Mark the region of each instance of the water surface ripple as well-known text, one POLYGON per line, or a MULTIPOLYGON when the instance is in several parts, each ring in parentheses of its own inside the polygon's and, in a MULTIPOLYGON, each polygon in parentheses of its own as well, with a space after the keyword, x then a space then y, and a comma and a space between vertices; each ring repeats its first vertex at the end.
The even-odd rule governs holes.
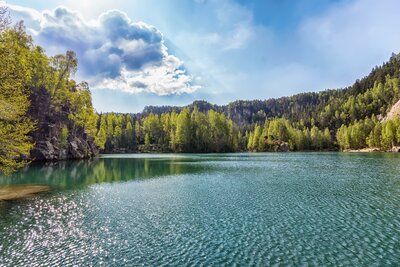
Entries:
POLYGON ((92 265, 117 266, 199 265, 206 266, 232 265, 271 266, 398 266, 400 259, 400 156, 396 154, 294 153, 261 153, 257 154, 188 155, 109 155, 90 161, 61 162, 53 165, 34 164, 11 177, 0 177, 0 185, 31 184, 49 185, 53 191, 22 200, 0 202, 0 265, 39 266, 88 266, 92 265))

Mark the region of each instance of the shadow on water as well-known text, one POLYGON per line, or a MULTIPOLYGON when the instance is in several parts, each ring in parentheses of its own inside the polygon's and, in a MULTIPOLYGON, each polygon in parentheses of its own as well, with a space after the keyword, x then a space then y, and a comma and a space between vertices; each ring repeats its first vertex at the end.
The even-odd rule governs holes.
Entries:
POLYGON ((106 157, 102 158, 97 158, 89 160, 69 161, 65 161, 49 163, 34 162, 29 166, 21 170, 10 177, 0 176, 0 186, 6 186, 28 184, 45 185, 49 186, 53 189, 72 189, 83 188, 89 185, 101 183, 109 183, 136 180, 140 180, 153 178, 173 175, 190 174, 199 173, 204 171, 204 166, 190 164, 190 160, 178 157, 168 157, 164 158, 160 157, 154 158, 129 157, 125 158, 119 157, 106 157))

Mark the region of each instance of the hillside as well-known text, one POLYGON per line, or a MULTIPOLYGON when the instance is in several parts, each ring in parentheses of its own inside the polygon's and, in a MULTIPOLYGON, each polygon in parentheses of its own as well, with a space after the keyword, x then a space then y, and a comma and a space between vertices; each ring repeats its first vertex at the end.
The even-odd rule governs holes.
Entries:
POLYGON ((152 113, 160 115, 165 112, 180 111, 184 108, 188 108, 192 111, 194 106, 198 107, 200 111, 206 112, 211 110, 223 112, 227 117, 231 119, 239 126, 244 129, 248 129, 250 125, 264 122, 266 118, 285 118, 292 122, 297 122, 302 120, 306 126, 311 126, 314 124, 320 128, 328 127, 333 130, 337 130, 342 124, 348 124, 357 120, 374 115, 378 115, 385 116, 391 107, 400 99, 400 95, 397 89, 399 87, 400 67, 400 55, 396 54, 392 54, 391 58, 381 66, 374 68, 369 75, 356 81, 353 85, 346 88, 333 90, 333 89, 317 92, 302 93, 291 96, 265 100, 238 100, 225 105, 220 106, 211 104, 205 101, 196 101, 189 105, 184 107, 164 106, 159 107, 151 106, 146 107, 141 113, 137 114, 138 117, 142 117, 152 113))
MULTIPOLYGON (((368 76, 358 80, 351 86, 341 89, 304 93, 275 99, 246 101, 239 100, 220 106, 203 101, 196 101, 186 107, 166 106, 148 106, 139 114, 101 114, 98 125, 100 130, 107 136, 102 152, 146 151, 217 152, 221 150, 210 143, 210 139, 228 141, 229 145, 224 146, 224 151, 244 151, 297 150, 331 150, 357 148, 372 146, 382 149, 388 149, 400 141, 400 131, 397 135, 397 123, 393 127, 380 121, 400 98, 400 55, 392 54, 388 62, 374 68, 368 76), (209 110, 219 115, 221 120, 232 126, 227 130, 223 123, 219 126, 209 114, 209 110), (182 122, 189 124, 187 132, 181 137, 182 122), (225 137, 213 136, 212 131, 223 131, 225 137), (392 134, 387 134, 383 129, 390 126, 392 134), (179 118, 183 112, 187 118, 179 118), (280 148, 281 144, 286 144, 286 148, 280 148), (198 121, 198 116, 202 116, 202 121, 198 121), (185 144, 176 146, 176 142, 185 144)), ((394 117, 391 122, 397 122, 394 117)))

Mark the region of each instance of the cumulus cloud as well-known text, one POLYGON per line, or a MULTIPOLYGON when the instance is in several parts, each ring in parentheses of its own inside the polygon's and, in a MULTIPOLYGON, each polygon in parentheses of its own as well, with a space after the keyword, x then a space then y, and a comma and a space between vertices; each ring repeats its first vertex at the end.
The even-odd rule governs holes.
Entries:
POLYGON ((33 9, 9 5, 13 19, 21 19, 27 22, 28 30, 39 44, 43 45, 48 52, 52 54, 65 52, 65 50, 72 50, 77 53, 80 69, 79 76, 89 81, 93 88, 103 88, 119 90, 131 93, 148 92, 161 95, 192 93, 201 87, 194 84, 192 75, 188 74, 182 61, 174 55, 169 54, 168 49, 164 43, 163 36, 159 30, 143 22, 134 22, 123 12, 116 10, 111 10, 100 15, 96 20, 90 21, 85 20, 80 14, 64 7, 59 7, 51 11, 39 12, 33 9))
POLYGON ((195 85, 191 85, 192 81, 191 77, 185 74, 187 72, 183 69, 181 69, 181 63, 179 59, 169 54, 164 60, 162 65, 158 66, 157 65, 146 67, 145 71, 139 70, 129 70, 125 67, 122 68, 119 76, 113 79, 109 78, 103 80, 98 86, 104 88, 113 88, 117 87, 121 90, 127 92, 131 92, 133 87, 136 92, 150 92, 159 95, 167 95, 172 92, 187 93, 192 93, 201 87, 195 85))

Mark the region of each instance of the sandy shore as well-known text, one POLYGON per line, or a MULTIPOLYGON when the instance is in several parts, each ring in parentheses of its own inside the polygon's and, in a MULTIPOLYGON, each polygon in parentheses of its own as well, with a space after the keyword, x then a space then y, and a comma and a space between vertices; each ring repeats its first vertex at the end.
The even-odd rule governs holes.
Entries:
POLYGON ((344 152, 385 152, 383 151, 378 148, 364 148, 362 149, 348 149, 342 151, 344 152))

